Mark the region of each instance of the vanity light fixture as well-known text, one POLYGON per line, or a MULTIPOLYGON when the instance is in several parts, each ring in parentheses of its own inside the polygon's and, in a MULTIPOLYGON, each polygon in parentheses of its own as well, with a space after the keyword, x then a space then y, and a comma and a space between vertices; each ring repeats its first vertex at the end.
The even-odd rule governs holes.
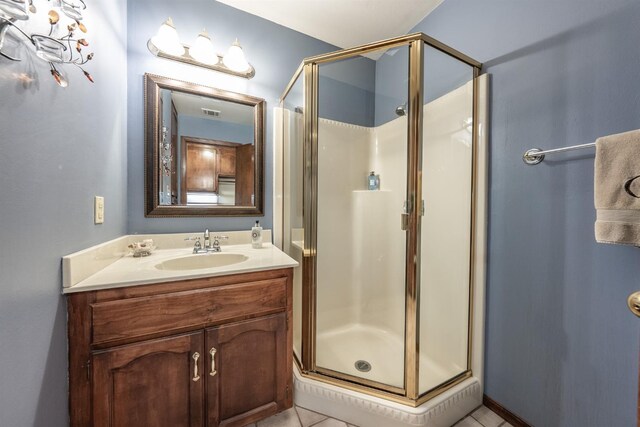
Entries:
POLYGON ((37 10, 32 0, 0 0, 0 56, 19 63, 22 59, 3 51, 8 34, 17 39, 27 39, 34 48, 36 56, 49 64, 51 74, 55 82, 63 88, 68 86, 68 81, 58 68, 62 65, 74 65, 82 71, 87 79, 93 83, 93 77, 82 67, 94 58, 94 53, 84 54, 82 50, 90 45, 84 37, 76 38, 75 34, 79 31, 87 34, 87 29, 82 20, 86 5, 83 0, 51 0, 53 7, 47 14, 49 27, 48 34, 33 33, 29 34, 17 25, 17 21, 28 21, 32 15, 36 14, 37 10), (61 21, 61 14, 68 19, 61 21))
POLYGON ((249 79, 255 77, 255 69, 247 61, 237 38, 224 56, 215 53, 212 41, 205 29, 198 35, 192 46, 181 43, 178 34, 171 18, 168 18, 160 27, 156 35, 148 41, 147 46, 151 53, 158 57, 185 63, 249 79))

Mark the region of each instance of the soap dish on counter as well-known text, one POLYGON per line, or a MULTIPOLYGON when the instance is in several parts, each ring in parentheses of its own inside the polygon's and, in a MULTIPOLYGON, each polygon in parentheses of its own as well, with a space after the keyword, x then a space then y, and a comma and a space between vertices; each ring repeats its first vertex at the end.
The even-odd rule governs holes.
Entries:
POLYGON ((148 239, 141 241, 132 243, 127 246, 130 250, 130 254, 134 257, 145 257, 151 255, 156 248, 154 244, 152 239, 148 239))

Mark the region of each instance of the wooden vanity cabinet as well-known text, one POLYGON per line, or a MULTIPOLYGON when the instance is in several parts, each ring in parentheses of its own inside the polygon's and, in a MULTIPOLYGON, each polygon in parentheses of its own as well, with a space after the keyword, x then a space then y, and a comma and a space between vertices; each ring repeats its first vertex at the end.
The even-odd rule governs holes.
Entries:
POLYGON ((285 402, 292 389, 287 382, 289 367, 287 361, 286 334, 286 314, 282 314, 226 325, 208 330, 206 336, 209 361, 214 360, 207 372, 207 426, 242 426, 263 419, 280 411, 278 402, 285 402))
POLYGON ((202 355, 202 332, 153 340, 93 353, 92 374, 93 426, 97 427, 156 426, 161 427, 202 426, 204 417, 202 403, 204 391, 203 381, 189 381, 188 377, 192 374, 195 365, 194 354, 202 355))
POLYGON ((292 269, 282 269, 237 275, 70 294, 68 301, 69 327, 69 364, 70 414, 72 426, 172 426, 244 426, 292 407, 292 269))

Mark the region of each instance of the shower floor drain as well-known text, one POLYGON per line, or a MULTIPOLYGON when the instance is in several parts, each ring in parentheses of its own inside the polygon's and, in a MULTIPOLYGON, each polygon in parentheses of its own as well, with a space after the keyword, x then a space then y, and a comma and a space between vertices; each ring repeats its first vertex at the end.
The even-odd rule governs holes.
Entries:
POLYGON ((356 369, 361 372, 369 372, 371 369, 371 364, 368 362, 364 360, 359 360, 354 363, 356 369))

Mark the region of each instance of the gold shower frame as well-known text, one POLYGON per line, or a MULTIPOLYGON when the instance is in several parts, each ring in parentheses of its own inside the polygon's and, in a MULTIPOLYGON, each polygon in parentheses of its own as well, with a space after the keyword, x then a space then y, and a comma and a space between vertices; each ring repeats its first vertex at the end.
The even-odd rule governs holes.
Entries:
POLYGON ((294 359, 302 376, 347 389, 364 393, 403 404, 416 407, 472 376, 473 318, 476 254, 476 226, 478 187, 478 151, 479 131, 478 127, 479 85, 478 79, 483 64, 421 32, 412 34, 307 58, 302 61, 280 98, 280 107, 284 109, 284 100, 300 76, 304 76, 304 162, 311 166, 304 169, 303 182, 304 240, 302 267, 302 329, 301 360, 294 351, 294 359), (317 200, 318 94, 319 64, 355 57, 381 49, 388 49, 402 46, 409 46, 409 78, 407 200, 409 204, 409 223, 406 241, 406 283, 404 388, 395 387, 316 366, 316 302, 317 200), (467 360, 467 369, 449 380, 421 394, 419 390, 419 324, 420 270, 419 263, 412 261, 420 259, 420 241, 421 213, 415 201, 422 200, 422 160, 424 48, 425 44, 473 67, 473 89, 471 225, 467 360))

